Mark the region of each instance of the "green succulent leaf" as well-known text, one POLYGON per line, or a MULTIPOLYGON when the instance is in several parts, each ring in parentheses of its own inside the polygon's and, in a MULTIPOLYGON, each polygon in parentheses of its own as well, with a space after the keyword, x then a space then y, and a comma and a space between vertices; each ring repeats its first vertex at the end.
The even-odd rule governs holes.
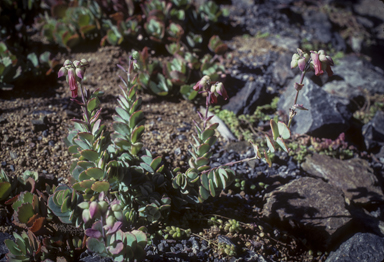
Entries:
POLYGON ((212 180, 209 180, 209 190, 212 197, 215 197, 216 195, 214 184, 212 180))
POLYGON ((129 127, 125 123, 121 122, 114 122, 113 125, 114 130, 120 134, 125 137, 129 137, 131 134, 129 127))
POLYGON ((272 118, 270 121, 270 125, 272 130, 273 136, 273 140, 277 141, 275 140, 278 138, 279 134, 279 130, 278 126, 274 120, 272 118))
POLYGON ((96 151, 92 150, 82 150, 80 153, 84 158, 90 161, 96 162, 99 157, 99 155, 96 151))
POLYGON ((200 157, 207 153, 209 151, 210 147, 210 145, 205 143, 201 145, 197 148, 197 153, 199 157, 200 155, 200 157))
POLYGON ((129 127, 132 128, 133 128, 143 119, 144 115, 144 114, 142 110, 141 110, 134 112, 131 116, 129 122, 129 127))
POLYGON ((91 147, 87 142, 80 139, 74 139, 74 142, 83 149, 90 150, 91 148, 91 147))
POLYGON ((106 181, 97 181, 93 183, 91 187, 92 190, 99 193, 105 191, 103 192, 107 192, 109 190, 110 184, 106 181))
POLYGON ((206 189, 202 186, 200 186, 199 189, 199 195, 203 201, 207 200, 208 199, 210 195, 209 190, 206 189))
POLYGON ((286 125, 286 124, 280 121, 279 120, 278 125, 279 133, 283 139, 289 139, 291 135, 289 128, 286 125))
POLYGON ((90 168, 85 171, 88 176, 93 178, 97 180, 102 179, 104 176, 104 170, 101 169, 96 167, 92 167, 94 168, 90 168))
POLYGON ((155 160, 154 158, 150 164, 151 168, 154 170, 156 170, 159 166, 162 160, 162 158, 163 157, 159 156, 155 158, 155 160))
POLYGON ((147 237, 145 233, 139 230, 133 230, 131 233, 136 237, 137 245, 141 247, 143 249, 145 248, 148 242, 147 241, 147 237))
POLYGON ((128 123, 130 118, 130 114, 124 109, 118 106, 115 109, 115 110, 119 115, 122 119, 128 123))
POLYGON ((268 147, 270 152, 274 153, 275 151, 275 146, 273 144, 271 140, 268 136, 266 136, 266 140, 267 144, 268 147))
POLYGON ((1 201, 8 198, 9 195, 11 191, 11 184, 8 182, 0 182, 0 201, 1 201))
POLYGON ((144 129, 145 129, 143 125, 136 127, 133 131, 131 135, 131 142, 134 143, 135 143, 140 140, 142 133, 143 135, 144 129))
POLYGON ((105 246, 103 242, 95 238, 88 238, 87 241, 87 245, 88 249, 95 253, 100 254, 105 253, 106 249, 105 250, 105 246))
POLYGON ((216 130, 212 129, 209 128, 207 129, 202 133, 200 137, 202 141, 206 141, 206 140, 214 135, 215 131, 216 130))
POLYGON ((279 137, 280 138, 277 138, 276 142, 284 151, 288 153, 288 149, 283 139, 279 137))
POLYGON ((87 104, 87 108, 88 112, 92 112, 94 110, 100 105, 100 101, 98 97, 93 97, 95 98, 90 99, 87 104))
POLYGON ((207 190, 209 190, 209 181, 206 173, 202 173, 204 174, 201 174, 200 179, 201 181, 201 185, 207 190))
POLYGON ((79 132, 78 134, 79 138, 88 142, 91 144, 93 143, 94 137, 92 134, 93 133, 87 132, 79 132))

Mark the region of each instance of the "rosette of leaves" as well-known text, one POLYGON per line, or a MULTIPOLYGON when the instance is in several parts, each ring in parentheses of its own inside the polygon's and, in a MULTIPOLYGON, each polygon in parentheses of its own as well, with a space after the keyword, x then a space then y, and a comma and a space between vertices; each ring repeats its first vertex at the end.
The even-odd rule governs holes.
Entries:
POLYGON ((48 201, 48 208, 59 218, 62 223, 69 224, 73 224, 77 227, 81 225, 83 221, 81 216, 82 212, 81 208, 78 207, 78 204, 83 202, 83 196, 79 194, 74 190, 72 188, 65 185, 60 185, 54 189, 56 190, 49 196, 48 201))
POLYGON ((187 42, 191 48, 192 48, 194 52, 198 52, 201 51, 201 45, 203 41, 203 39, 201 35, 200 34, 196 34, 190 31, 186 37, 187 42))
POLYGON ((188 68, 187 64, 183 58, 179 55, 176 54, 174 58, 169 62, 164 63, 163 66, 163 72, 164 76, 171 80, 172 84, 179 86, 183 85, 184 84, 188 81, 190 75, 190 71, 188 68))
POLYGON ((165 96, 169 94, 169 93, 172 89, 172 82, 170 79, 166 79, 162 74, 158 73, 157 76, 157 85, 155 82, 151 81, 150 80, 149 86, 151 91, 155 94, 161 96, 165 96))
POLYGON ((218 140, 214 133, 219 123, 212 124, 203 130, 195 123, 197 134, 197 139, 194 135, 195 142, 192 146, 193 151, 189 151, 192 156, 188 161, 190 168, 184 173, 178 172, 178 169, 174 170, 177 174, 172 181, 172 185, 175 189, 179 189, 181 193, 185 195, 187 200, 194 203, 203 202, 211 196, 215 197, 219 193, 233 182, 235 175, 234 171, 225 166, 214 169, 211 169, 209 165, 211 155, 210 148, 218 140))
POLYGON ((16 178, 9 178, 6 174, 3 169, 1 169, 0 176, 0 201, 6 200, 4 203, 8 205, 13 203, 18 200, 19 193, 28 190, 32 193, 35 191, 36 183, 38 179, 38 173, 34 171, 27 170, 21 175, 16 178), (7 198, 12 197, 9 199, 7 198))
POLYGON ((217 22, 219 18, 222 14, 222 12, 220 9, 220 8, 215 2, 211 1, 206 1, 208 2, 203 2, 203 3, 199 8, 199 12, 203 19, 203 20, 208 21, 212 23, 213 21, 213 23, 217 22))
POLYGON ((130 232, 124 232, 120 230, 121 222, 116 222, 113 227, 107 230, 104 230, 104 224, 100 220, 93 223, 92 227, 86 230, 85 233, 88 237, 86 244, 89 250, 96 253, 102 257, 111 257, 115 261, 142 261, 145 257, 145 253, 144 249, 147 244, 147 238, 145 233, 139 230, 135 230, 130 232))
POLYGON ((168 27, 167 28, 168 40, 171 41, 176 42, 180 41, 181 37, 183 36, 184 32, 183 28, 178 24, 174 23, 170 23, 168 27))
POLYGON ((138 74, 137 78, 132 80, 132 84, 138 83, 140 87, 145 88, 143 89, 149 88, 150 79, 155 75, 155 70, 158 66, 158 62, 155 60, 151 64, 149 60, 148 47, 144 47, 142 51, 138 53, 137 60, 138 68, 139 66, 138 74))
POLYGON ((219 36, 215 35, 213 35, 210 39, 209 41, 208 48, 213 52, 216 54, 220 54, 219 55, 224 53, 227 51, 228 47, 225 43, 223 43, 219 36))
POLYGON ((206 75, 210 77, 211 81, 217 81, 219 78, 220 74, 225 72, 225 67, 221 64, 215 61, 211 55, 210 54, 206 54, 201 60, 201 65, 200 70, 203 75, 206 75))
POLYGON ((270 124, 272 132, 272 139, 267 135, 265 136, 267 147, 268 145, 268 150, 264 149, 264 153, 261 153, 258 146, 254 144, 250 141, 250 143, 253 145, 256 156, 258 159, 265 158, 266 162, 271 166, 272 162, 268 153, 274 153, 279 147, 283 150, 288 153, 288 148, 285 143, 284 140, 290 138, 290 131, 286 124, 280 121, 276 123, 277 122, 272 119, 271 118, 270 123, 270 124))
POLYGON ((2 86, 13 81, 18 78, 21 74, 22 71, 20 66, 18 66, 18 60, 16 56, 9 51, 5 43, 4 42, 0 42, 0 86, 2 86))
POLYGON ((150 39, 156 42, 157 42, 161 43, 164 37, 165 31, 165 26, 164 22, 160 21, 158 18, 153 16, 154 17, 148 17, 147 21, 144 25, 144 28, 150 39))
POLYGON ((24 230, 21 235, 20 235, 13 231, 13 235, 15 239, 15 242, 9 239, 4 240, 5 245, 6 245, 9 251, 6 255, 8 259, 7 261, 19 261, 23 262, 34 261, 41 261, 42 256, 41 249, 41 243, 37 239, 35 235, 30 231, 26 232, 24 230))
POLYGON ((37 233, 41 232, 46 221, 47 211, 45 203, 36 195, 32 193, 26 191, 19 194, 17 200, 11 205, 14 210, 13 219, 14 217, 13 223, 18 226, 29 230, 33 232, 33 233, 37 233))
POLYGON ((138 36, 139 33, 142 29, 141 25, 142 17, 139 15, 129 17, 126 21, 123 21, 118 24, 119 26, 120 31, 126 36, 133 37, 131 38, 138 36))

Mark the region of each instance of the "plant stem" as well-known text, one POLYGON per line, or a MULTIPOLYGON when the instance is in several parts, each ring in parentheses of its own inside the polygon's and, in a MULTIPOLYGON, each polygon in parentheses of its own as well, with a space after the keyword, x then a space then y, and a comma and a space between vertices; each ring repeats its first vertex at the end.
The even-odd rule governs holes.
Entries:
MULTIPOLYGON (((290 128, 293 117, 296 115, 296 112, 293 108, 290 114, 288 125, 288 128, 290 128)), ((304 77, 307 71, 307 66, 302 73, 301 75, 300 82, 299 84, 301 85, 303 83, 304 77)), ((296 105, 297 103, 298 97, 300 90, 297 90, 295 98, 293 105, 296 105)))
POLYGON ((82 82, 79 82, 80 87, 82 95, 82 100, 84 105, 83 108, 84 113, 86 117, 88 130, 91 131, 91 127, 90 122, 89 113, 87 109, 87 103, 86 99, 87 99, 84 94, 82 82))

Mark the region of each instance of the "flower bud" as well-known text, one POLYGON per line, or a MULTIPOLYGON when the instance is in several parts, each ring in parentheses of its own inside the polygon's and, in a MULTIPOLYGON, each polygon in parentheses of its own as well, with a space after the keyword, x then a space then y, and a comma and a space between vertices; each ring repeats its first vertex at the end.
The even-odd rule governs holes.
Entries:
POLYGON ((81 68, 76 68, 75 73, 76 71, 76 76, 81 79, 83 79, 84 74, 84 70, 81 68))
POLYGON ((58 78, 62 77, 63 76, 67 75, 68 70, 63 66, 64 67, 61 67, 58 73, 58 78))
POLYGON ((305 69, 306 63, 305 59, 306 60, 304 56, 303 58, 299 59, 298 62, 299 69, 303 72, 305 69))
POLYGON ((106 220, 106 225, 109 227, 113 227, 114 224, 116 220, 115 217, 112 216, 108 216, 106 220))
POLYGON ((64 63, 64 67, 67 69, 69 69, 73 67, 73 65, 71 61, 70 60, 66 60, 64 63))
POLYGON ((228 99, 228 96, 225 87, 224 89, 224 85, 220 82, 215 85, 217 87, 215 88, 217 93, 220 95, 226 100, 228 99))
POLYGON ((200 89, 206 90, 210 84, 210 77, 208 76, 203 76, 196 84, 193 88, 196 92, 197 91, 202 90, 200 89))
POLYGON ((75 67, 76 68, 80 68, 81 64, 80 61, 76 60, 73 62, 73 64, 75 67))
POLYGON ((85 59, 81 59, 80 62, 81 62, 81 66, 84 67, 88 67, 89 66, 89 62, 85 59))

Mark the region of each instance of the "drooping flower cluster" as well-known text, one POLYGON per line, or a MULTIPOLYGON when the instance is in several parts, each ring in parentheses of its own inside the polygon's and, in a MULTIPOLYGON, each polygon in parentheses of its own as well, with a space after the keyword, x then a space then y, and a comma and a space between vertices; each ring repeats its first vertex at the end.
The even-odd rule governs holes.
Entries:
POLYGON ((76 60, 73 62, 69 60, 65 60, 63 67, 61 67, 58 73, 58 77, 66 76, 66 79, 70 87, 71 93, 72 98, 76 98, 78 94, 78 82, 80 82, 83 78, 86 69, 89 65, 89 64, 84 58, 80 61, 76 60))
POLYGON ((324 50, 314 51, 310 51, 311 53, 310 57, 307 53, 304 53, 301 49, 297 49, 297 53, 293 54, 291 62, 291 69, 295 68, 298 66, 301 71, 303 72, 307 69, 306 66, 309 60, 311 60, 309 66, 315 71, 315 75, 321 75, 324 73, 324 69, 327 73, 329 77, 333 75, 333 73, 330 67, 334 65, 334 63, 331 57, 326 55, 324 50))
POLYGON ((216 82, 215 84, 211 85, 211 80, 209 76, 203 76, 201 80, 199 80, 193 88, 196 91, 200 91, 201 93, 206 92, 208 93, 207 100, 207 104, 215 104, 219 101, 217 100, 218 96, 222 96, 226 101, 228 99, 228 95, 225 89, 223 84, 220 82, 216 82))

